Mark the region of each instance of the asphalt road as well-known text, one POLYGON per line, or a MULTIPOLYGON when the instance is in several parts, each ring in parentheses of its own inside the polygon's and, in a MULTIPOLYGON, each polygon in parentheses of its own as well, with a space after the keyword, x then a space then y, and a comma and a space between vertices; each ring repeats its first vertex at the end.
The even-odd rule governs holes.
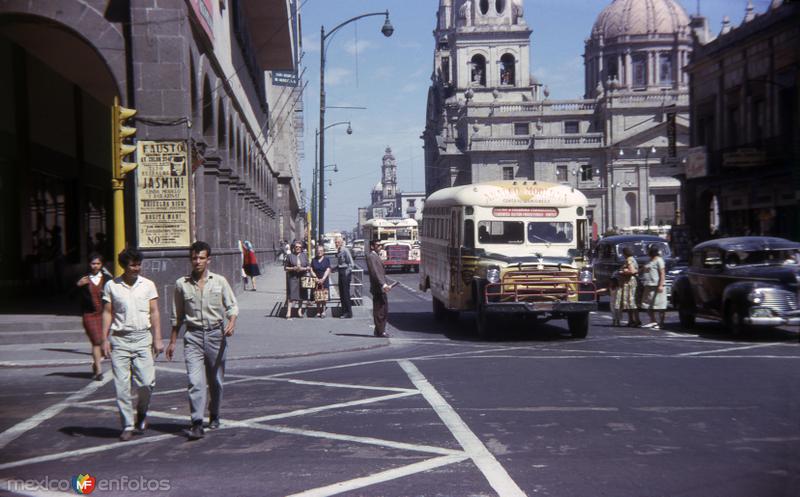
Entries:
POLYGON ((143 495, 130 483, 155 489, 150 495, 268 495, 469 496, 497 495, 600 496, 797 497, 800 493, 800 350, 796 334, 779 331, 732 341, 716 323, 701 323, 693 333, 680 329, 675 316, 669 316, 667 330, 655 331, 611 327, 607 314, 595 313, 587 340, 570 339, 564 323, 497 323, 504 330, 500 341, 486 343, 475 340, 469 314, 447 324, 433 321, 429 294, 419 294, 416 274, 395 276, 401 283, 390 295, 391 345, 376 350, 273 361, 238 361, 228 367, 223 427, 197 442, 188 442, 183 433, 187 413, 184 370, 178 365, 160 368, 158 391, 152 402, 151 430, 127 443, 117 443, 118 427, 112 384, 88 383, 83 373, 69 368, 4 369, 0 382, 4 417, 0 418, 0 482, 7 489, 23 480, 48 480, 51 485, 87 472, 108 484, 127 485, 114 492, 97 490, 94 495, 143 495), (8 427, 25 425, 9 435, 8 427))

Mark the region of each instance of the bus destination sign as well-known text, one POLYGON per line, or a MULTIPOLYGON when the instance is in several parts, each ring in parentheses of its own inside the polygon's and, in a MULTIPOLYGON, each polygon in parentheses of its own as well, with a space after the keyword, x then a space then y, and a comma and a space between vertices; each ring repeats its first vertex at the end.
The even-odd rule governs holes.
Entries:
POLYGON ((550 218, 558 216, 559 210, 556 208, 518 207, 496 207, 491 211, 495 217, 539 217, 550 218))

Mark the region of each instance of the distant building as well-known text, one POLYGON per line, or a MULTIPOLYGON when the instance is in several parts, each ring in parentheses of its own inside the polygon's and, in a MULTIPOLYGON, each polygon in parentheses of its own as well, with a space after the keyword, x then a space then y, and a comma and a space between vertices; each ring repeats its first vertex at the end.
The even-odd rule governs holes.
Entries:
POLYGON ((549 100, 549 88, 530 73, 530 30, 524 18, 522 0, 496 1, 440 0, 436 24, 433 83, 429 91, 424 139, 427 195, 444 187, 493 180, 539 180, 560 182, 580 189, 589 199, 588 212, 596 233, 632 225, 680 223, 681 178, 689 130, 688 107, 688 77, 683 70, 692 50, 691 26, 693 22, 675 0, 615 0, 599 14, 584 47, 585 91, 583 100, 549 100))
POLYGON ((729 235, 756 234, 780 236, 800 240, 800 118, 800 3, 774 0, 766 12, 757 15, 749 1, 742 23, 735 28, 726 16, 719 36, 712 41, 698 40, 688 71, 691 77, 692 152, 686 173, 688 217, 694 235, 702 240, 715 231, 729 235))

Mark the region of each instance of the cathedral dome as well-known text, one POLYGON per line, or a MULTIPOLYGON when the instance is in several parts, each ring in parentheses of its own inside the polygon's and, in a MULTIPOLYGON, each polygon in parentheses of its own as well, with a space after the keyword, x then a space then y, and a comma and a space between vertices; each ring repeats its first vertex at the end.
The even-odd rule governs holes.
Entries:
POLYGON ((663 34, 672 34, 681 32, 688 27, 690 20, 682 6, 675 0, 615 0, 598 15, 592 29, 592 38, 596 38, 602 35, 607 41, 621 36, 632 35, 663 34))

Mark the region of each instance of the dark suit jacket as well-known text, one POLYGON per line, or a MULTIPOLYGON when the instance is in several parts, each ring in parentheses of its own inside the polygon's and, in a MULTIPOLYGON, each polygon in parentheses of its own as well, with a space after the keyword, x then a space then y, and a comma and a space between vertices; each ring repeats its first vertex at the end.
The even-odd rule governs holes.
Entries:
POLYGON ((374 295, 378 295, 382 294, 382 288, 384 284, 386 284, 385 270, 383 262, 378 254, 371 250, 367 257, 367 263, 371 288, 371 293, 374 295))

